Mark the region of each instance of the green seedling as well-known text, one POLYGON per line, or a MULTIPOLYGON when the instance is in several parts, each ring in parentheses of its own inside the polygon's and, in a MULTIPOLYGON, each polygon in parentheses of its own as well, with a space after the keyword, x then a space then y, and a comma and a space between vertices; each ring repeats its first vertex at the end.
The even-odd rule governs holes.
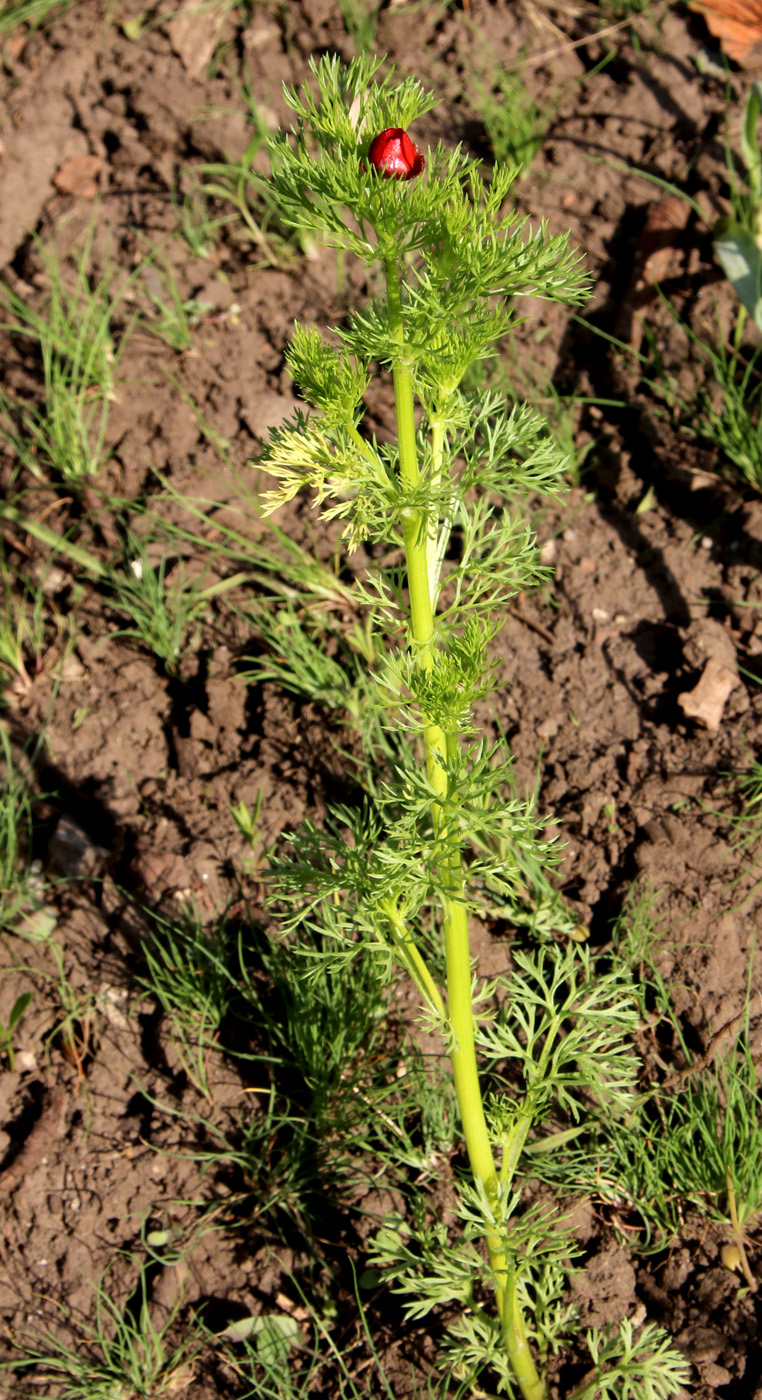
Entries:
POLYGON ((267 181, 255 167, 255 159, 270 138, 268 128, 249 87, 244 87, 242 94, 247 104, 252 134, 246 149, 239 159, 205 164, 196 168, 203 180, 203 196, 207 202, 212 201, 233 207, 233 212, 226 221, 235 237, 254 244, 266 265, 281 266, 293 261, 297 248, 306 254, 311 246, 310 240, 298 237, 278 216, 278 210, 267 181))
MULTIPOLYGON (((749 1237, 756 1232, 762 1213, 762 1125, 756 1067, 749 1047, 747 1030, 728 1048, 711 1041, 708 1052, 698 1060, 690 1052, 664 982, 653 960, 658 937, 654 894, 648 887, 634 891, 612 934, 613 955, 638 973, 637 987, 643 1021, 669 1032, 684 1067, 632 1102, 631 1111, 613 1124, 598 1118, 586 1143, 567 1134, 557 1142, 555 1157, 534 1155, 533 1163, 540 1178, 568 1186, 573 1182, 614 1208, 620 1224, 626 1221, 629 1243, 645 1251, 669 1248, 678 1236, 687 1205, 725 1228, 728 1255, 753 1291, 758 1287, 747 1256, 749 1237)), ((654 1044, 668 1044, 668 1034, 654 1044)))
POLYGON ((257 794, 254 805, 250 808, 242 799, 236 806, 230 805, 231 814, 240 833, 252 850, 257 850, 261 843, 259 824, 263 803, 263 794, 260 788, 257 794))
POLYGON ((10 502, 0 502, 0 520, 42 543, 53 554, 59 553, 63 559, 76 564, 78 569, 84 571, 97 579, 104 579, 108 572, 107 566, 92 553, 62 536, 34 517, 25 515, 17 506, 10 502))
POLYGON ((741 811, 730 819, 736 844, 741 847, 755 847, 762 833, 762 763, 750 752, 748 765, 745 769, 727 775, 731 781, 731 792, 740 804, 741 811))
POLYGON ((130 618, 130 624, 119 628, 111 635, 133 639, 158 658, 169 676, 176 676, 181 659, 195 643, 205 614, 212 600, 230 591, 239 580, 227 579, 203 587, 203 577, 187 577, 182 559, 172 565, 169 557, 164 554, 156 565, 152 564, 147 543, 130 534, 125 542, 126 568, 120 572, 114 570, 111 575, 114 608, 130 618))
POLYGON ((4 1055, 8 1063, 8 1067, 11 1072, 15 1072, 14 1032, 33 1000, 33 993, 26 992, 19 995, 16 999, 9 1014, 7 1026, 0 1025, 0 1055, 4 1055))
POLYGON ((683 1200, 693 1203, 705 1216, 722 1224, 737 1253, 738 1264, 752 1291, 758 1286, 750 1267, 747 1252, 749 1232, 757 1227, 762 1216, 762 1124, 756 1066, 745 1036, 710 1070, 685 1077, 685 1091, 676 1095, 665 1114, 661 1152, 664 1162, 664 1177, 683 1200))
POLYGON ((752 319, 758 330, 762 330, 762 159, 758 137, 758 125, 762 103, 762 83, 755 81, 750 87, 747 95, 741 132, 741 148, 745 171, 745 187, 736 176, 732 155, 728 150, 728 161, 731 173, 732 216, 719 221, 714 230, 714 245, 715 253, 744 310, 752 319))
POLYGON ((59 1011, 56 1027, 48 1039, 47 1050, 55 1043, 69 1064, 76 1069, 78 1086, 83 1083, 85 1063, 91 1054, 97 1035, 97 997, 90 989, 75 986, 66 971, 64 947, 54 938, 49 936, 45 941, 56 968, 55 976, 50 979, 55 985, 59 1011))
POLYGON ((29 655, 39 656, 38 648, 30 646, 30 618, 24 605, 25 599, 14 594, 8 573, 3 561, 2 571, 3 605, 0 611, 0 693, 3 705, 11 704, 29 693, 33 684, 34 666, 29 655), (27 668, 29 662, 32 666, 32 676, 27 668))
POLYGON ((173 272, 169 264, 154 255, 144 277, 145 291, 154 309, 154 315, 145 323, 151 332, 178 353, 187 352, 193 349, 193 330, 214 309, 210 303, 195 298, 183 299, 173 272), (151 278, 159 276, 162 292, 154 291, 150 284, 151 278))
MULTIPOLYGON (((433 1154, 451 1145, 454 1125, 451 1094, 423 1074, 419 1055, 413 1050, 401 1065, 398 1046, 388 1043, 389 1000, 374 971, 357 960, 337 968, 320 962, 306 980, 302 961, 287 944, 274 941, 251 919, 238 926, 223 918, 204 932, 156 923, 150 948, 151 966, 142 983, 165 1008, 169 1030, 187 1072, 203 1087, 195 1068, 212 1048, 208 1032, 215 1021, 214 1044, 249 1068, 252 1083, 240 1103, 238 1123, 223 1135, 216 1123, 196 1119, 204 1139, 213 1143, 200 1158, 234 1168, 242 1175, 259 1216, 281 1214, 304 1228, 324 1223, 329 1201, 356 1197, 359 1186, 375 1188, 382 1176, 397 1185, 407 1179, 410 1167, 428 1168, 433 1154), (252 1113, 250 1095, 257 1095, 258 1109, 252 1113)), ((312 924, 315 938, 330 937, 331 925, 316 914, 312 924)))
MULTIPOLYGON (((337 972, 320 967, 309 985, 289 950, 254 927, 235 926, 224 915, 206 928, 191 909, 175 924, 154 916, 151 937, 144 945, 145 969, 138 981, 161 1005, 172 1044, 190 1080, 201 1094, 209 1098, 208 1065, 214 1050, 228 1052, 230 1035, 243 1062, 251 1062, 255 1091, 265 1100, 262 1114, 254 1115, 243 1105, 239 1137, 209 1157, 234 1162, 256 1188, 257 1208, 263 1213, 276 1205, 302 1219, 323 1206, 326 1181, 358 1180, 371 1141, 386 1149, 382 1155, 392 1158, 386 1136, 407 1140, 400 1116, 410 1117, 398 1093, 399 1065, 396 1058, 382 1056, 380 1045, 384 1008, 381 989, 371 970, 353 964, 337 972), (251 1035, 251 1050, 242 1052, 242 1038, 251 1035)), ((420 1076, 412 1059, 409 1078, 420 1088, 420 1076)))
POLYGON ((339 6, 346 31, 355 44, 357 53, 368 54, 375 46, 380 6, 371 0, 339 0, 339 6))
POLYGON ((521 71, 504 71, 498 68, 488 84, 475 80, 473 91, 480 116, 483 122, 495 163, 514 167, 519 177, 525 175, 540 150, 553 114, 551 108, 540 109, 527 92, 521 71))
POLYGON ((660 396, 686 433, 707 443, 717 452, 722 462, 736 476, 758 491, 762 488, 762 384, 759 348, 748 356, 741 347, 741 335, 745 312, 740 312, 732 344, 726 346, 720 326, 714 346, 702 339, 670 309, 671 313, 703 369, 712 377, 708 385, 705 373, 691 398, 664 368, 653 336, 646 327, 646 340, 651 344, 653 359, 645 374, 652 389, 660 396))
MULTIPOLYGON (((677 1237, 687 1205, 723 1228, 728 1251, 753 1292, 758 1286, 748 1259, 749 1238, 756 1232, 762 1213, 762 1122, 754 1062, 744 1038, 715 1065, 691 1064, 668 1082, 668 1087, 645 1097, 632 1114, 607 1134, 602 1125, 586 1151, 577 1148, 554 1165, 555 1180, 574 1180, 616 1209, 620 1218, 628 1222, 630 1243, 638 1220, 642 1229, 637 1244, 645 1250, 668 1249, 677 1237)), ((538 1163, 539 1174, 548 1177, 549 1173, 538 1163)))
POLYGON ((136 1292, 129 1308, 119 1305, 109 1294, 107 1276, 94 1286, 94 1323, 78 1327, 78 1344, 64 1342, 58 1332, 40 1327, 34 1334, 13 1337, 18 1357, 5 1365, 17 1372, 30 1373, 37 1390, 38 1384, 52 1385, 59 1400, 126 1400, 130 1396, 154 1400, 175 1395, 192 1383, 194 1364, 207 1336, 198 1323, 185 1327, 181 1342, 175 1343, 169 1339, 181 1305, 181 1299, 159 1326, 152 1317, 147 1278, 147 1265, 141 1266, 136 1292))
MULTIPOLYGON (((731 343, 727 344, 719 320, 714 344, 699 337, 662 295, 663 304, 687 342, 691 355, 686 354, 681 362, 683 366, 692 362, 699 369, 692 395, 666 367, 654 331, 644 324, 644 340, 649 353, 633 352, 632 347, 602 331, 589 327, 623 354, 637 359, 643 379, 657 399, 663 402, 671 419, 686 435, 703 441, 717 452, 724 466, 757 490, 762 486, 762 420, 760 416, 762 393, 759 365, 759 348, 747 355, 741 345, 745 311, 739 314, 731 343)), ((653 498, 646 492, 638 508, 642 514, 652 508, 653 498)))
POLYGON ((34 749, 27 751, 19 760, 15 754, 6 728, 0 723, 0 929, 6 931, 14 929, 21 914, 31 901, 31 849, 33 833, 33 815, 34 749))
MULTIPOLYGON (((508 599, 541 578, 531 532, 515 507, 522 493, 559 491, 565 465, 539 414, 461 389, 468 367, 494 352, 515 321, 514 298, 529 294, 573 305, 584 295, 586 279, 567 242, 505 210, 515 171, 496 167, 486 187, 477 166, 458 150, 420 151, 408 131, 435 103, 415 79, 377 81, 378 60, 312 63, 314 88, 285 92, 295 125, 274 142, 271 186, 285 224, 359 258, 384 287, 376 302, 352 314, 330 342, 314 328, 297 327, 287 358, 309 410, 273 433, 261 463, 276 482, 265 501, 268 512, 310 487, 323 520, 340 522, 348 555, 364 544, 370 558, 353 585, 355 613, 372 612, 374 671, 385 728, 406 740, 381 749, 365 797, 294 833, 285 852, 271 859, 272 900, 311 978, 357 962, 384 984, 395 967, 412 979, 426 1021, 446 1044, 471 1177, 459 1185, 460 1240, 448 1236, 422 1255, 386 1233, 378 1247, 380 1265, 409 1297, 416 1317, 442 1303, 453 1318, 446 1353, 463 1375, 491 1371, 507 1394, 547 1400, 542 1358, 565 1324, 561 1294, 570 1245, 556 1213, 521 1209, 521 1154, 551 1110, 579 1125, 595 1103, 600 1114, 624 1115, 632 1106, 637 1070, 630 1039, 639 1019, 629 970, 598 968, 583 944, 551 941, 513 951, 514 973, 485 986, 473 973, 468 916, 485 908, 481 891, 513 890, 521 856, 552 864, 553 847, 539 838, 537 816, 510 792, 510 755, 483 729, 483 701, 498 683, 491 647, 508 599), (379 366, 392 370, 397 435, 382 442, 362 431, 365 389, 379 366)), ((629 1363, 631 1395, 646 1400, 657 1369, 663 1396, 675 1394, 686 1366, 660 1334, 656 1351, 629 1363)), ((321 1064, 330 1046, 314 1017, 309 1027, 321 1064)))
POLYGON ((42 28, 50 18, 62 14, 70 7, 74 0, 8 0, 0 9, 0 38, 22 25, 27 25, 31 28, 42 28))
MULTIPOLYGON (((702 368, 714 381, 706 387, 706 373, 692 397, 673 376, 665 372, 653 333, 644 328, 651 350, 651 364, 640 354, 644 377, 687 433, 704 439, 718 451, 738 476, 759 491, 762 481, 762 425, 760 414, 762 391, 758 348, 750 354, 743 349, 743 334, 748 316, 758 330, 762 329, 762 157, 757 133, 762 101, 762 83, 754 82, 748 92, 741 131, 741 150, 746 174, 739 176, 729 144, 726 151, 733 214, 718 221, 714 229, 714 252, 741 305, 729 342, 718 317, 717 333, 707 341, 700 338, 663 297, 664 303, 702 368)), ((667 193, 686 201, 700 221, 706 221, 706 211, 684 190, 641 169, 637 173, 667 193)), ((623 353, 632 355, 632 348, 597 330, 623 353)))
POLYGON ((12 572, 5 560, 4 551, 0 547, 0 705, 12 707, 27 698, 37 677, 54 669, 65 657, 73 645, 75 619, 71 614, 66 620, 45 593, 43 577, 36 582, 31 577, 12 572))
POLYGON ((30 344, 39 358, 43 383, 43 399, 37 407, 4 390, 0 395, 0 429, 20 464, 39 480, 54 479, 74 487, 97 475, 106 458, 105 441, 110 405, 115 397, 114 371, 127 332, 116 347, 112 326, 116 309, 125 291, 114 292, 114 271, 110 268, 94 286, 88 277, 93 228, 76 265, 74 285, 68 289, 57 255, 38 246, 49 285, 48 301, 40 311, 32 308, 23 297, 8 287, 0 289, 0 304, 11 319, 3 328, 30 344))
POLYGON ((42 983, 51 989, 56 1005, 55 1026, 46 1038, 45 1049, 49 1055, 54 1044, 66 1060, 76 1069, 78 1088, 83 1080, 85 1063, 96 1039, 98 1002, 96 993, 87 988, 75 985, 67 972, 65 948, 54 935, 56 920, 53 911, 36 901, 38 907, 30 917, 15 925, 13 932, 29 944, 35 945, 48 956, 53 965, 53 971, 39 964, 24 966, 23 970, 39 978, 42 983))
MULTIPOLYGON (((337 1311, 332 1299, 326 1299, 320 1313, 311 1305, 294 1274, 288 1278, 288 1290, 296 1292, 308 1319, 308 1343, 304 1339, 304 1331, 289 1314, 263 1314, 244 1318, 225 1329, 219 1340, 235 1344, 235 1352, 228 1355, 228 1360, 247 1387, 245 1394, 249 1400, 305 1400, 318 1393, 329 1393, 338 1400, 370 1400, 378 1395, 394 1400, 394 1392, 374 1343, 359 1288, 355 1283, 355 1297, 368 1354, 367 1363, 358 1367, 355 1352, 348 1355, 337 1331, 337 1311)), ((433 1400, 441 1394, 428 1387, 425 1400, 433 1400)), ((424 1400, 424 1393, 416 1386, 411 1400, 424 1400)), ((463 1392, 459 1390, 453 1400, 459 1400, 463 1392)), ((446 1400, 442 1389, 441 1400, 446 1400)))
POLYGON ((152 937, 144 945, 145 973, 138 978, 141 985, 155 997, 167 1017, 169 1033, 188 1077, 200 1094, 209 1098, 208 1061, 218 1042, 221 1027, 233 996, 234 984, 230 969, 224 920, 206 930, 194 910, 188 910, 184 920, 175 926, 154 915, 152 937))
POLYGON ((245 657, 241 676, 252 685, 273 679, 283 689, 316 703, 359 730, 366 744, 378 743, 378 689, 368 668, 376 660, 374 637, 358 622, 351 631, 328 610, 296 608, 290 603, 273 610, 269 604, 263 603, 247 610, 245 615, 252 625, 257 639, 266 649, 261 657, 245 657), (329 654, 328 646, 335 650, 335 655, 329 654))
MULTIPOLYGON (((345 1191, 366 1176, 368 1155, 379 1134, 387 1141, 383 1113, 396 1112, 396 1062, 383 1054, 382 1042, 387 996, 371 968, 352 962, 337 970, 326 964, 316 966, 308 982, 303 968, 286 945, 273 942, 263 933, 254 940, 250 934, 241 942, 236 980, 240 995, 236 1015, 265 1037, 266 1055, 254 1071, 257 1085, 263 1086, 264 1115, 245 1121, 248 1145, 240 1159, 248 1178, 261 1184, 255 1199, 275 1198, 280 1209, 304 1221, 325 1210, 326 1189, 345 1191)), ((317 938, 325 924, 317 916, 314 925, 317 938)))
POLYGON ((191 171, 188 177, 190 186, 184 194, 173 192, 172 202, 177 222, 177 230, 195 258, 211 259, 217 240, 218 233, 229 221, 229 216, 215 216, 211 210, 211 202, 191 171))

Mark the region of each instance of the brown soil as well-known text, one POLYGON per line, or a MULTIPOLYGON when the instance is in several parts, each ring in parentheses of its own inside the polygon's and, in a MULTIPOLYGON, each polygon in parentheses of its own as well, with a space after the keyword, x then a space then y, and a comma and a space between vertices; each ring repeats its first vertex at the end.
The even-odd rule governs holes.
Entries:
MULTIPOLYGON (((34 852, 55 884, 47 896, 74 1004, 63 1008, 45 949, 8 934, 0 1004, 2 1022, 22 989, 36 994, 17 1035, 17 1068, 0 1076, 0 1307, 10 1341, 51 1328, 71 1344, 94 1319, 93 1284, 102 1279, 117 1308, 135 1307, 146 1230, 172 1229, 179 1261, 150 1272, 151 1307, 159 1320, 180 1300, 179 1334, 197 1311, 217 1331, 245 1313, 288 1312, 308 1331, 301 1297, 333 1297, 335 1341, 362 1386, 371 1360, 354 1303, 351 1262, 362 1268, 363 1223, 331 1206, 307 1223, 309 1247, 287 1213, 274 1218, 231 1148, 209 1163, 203 1154, 242 1140, 242 1103, 263 1114, 257 1067, 210 1051, 204 1093, 180 1060, 169 1020, 139 984, 154 921, 192 903, 210 927, 224 913, 255 928, 261 889, 229 807, 262 794, 261 838, 266 846, 306 815, 320 816, 350 779, 319 707, 295 701, 270 682, 248 689, 238 670, 250 631, 223 600, 212 607, 177 678, 167 680, 155 658, 112 634, 124 619, 60 557, 45 583, 51 611, 75 624, 75 646, 62 674, 45 664, 6 716, 14 745, 45 732, 36 781, 40 794, 34 852)), ((602 945, 636 882, 655 891, 661 937, 656 956, 693 1054, 711 1056, 746 1004, 759 900, 751 854, 731 841, 729 771, 746 767, 761 738, 759 582, 762 502, 725 477, 716 450, 689 438, 659 406, 628 360, 560 309, 529 305, 521 335, 521 359, 563 392, 609 402, 578 409, 577 447, 588 447, 582 483, 537 516, 540 543, 553 542, 553 587, 513 606, 500 640, 504 677, 495 708, 515 755, 519 787, 531 785, 541 752, 541 808, 557 818, 565 845, 560 887, 602 945), (709 658, 740 673, 714 730, 687 714, 679 698, 694 689, 709 658)), ((94 270, 109 256, 132 277, 119 312, 123 328, 154 286, 148 254, 160 248, 183 297, 207 303, 190 352, 177 353, 139 326, 125 342, 107 435, 112 454, 89 500, 26 481, 25 508, 105 557, 135 502, 154 504, 166 521, 193 523, 165 489, 207 501, 208 528, 234 524, 256 552, 260 529, 235 492, 238 474, 295 402, 283 355, 294 320, 325 324, 368 290, 350 267, 338 287, 334 255, 291 256, 278 267, 231 224, 201 258, 177 237, 176 192, 191 188, 193 166, 242 154, 249 138, 238 81, 243 74, 268 125, 287 119, 280 84, 303 82, 312 53, 352 53, 338 5, 320 0, 265 7, 207 10, 188 48, 167 22, 174 7, 127 0, 108 15, 95 0, 82 0, 43 32, 11 37, 3 53, 0 260, 8 284, 33 301, 47 286, 33 233, 63 256, 80 245, 95 213, 91 196, 62 192, 52 182, 69 158, 96 157, 94 270), (208 29, 215 57, 195 63, 208 29), (223 467, 214 435, 228 443, 223 467)), ((377 46, 443 97, 417 136, 487 148, 472 74, 514 67, 528 49, 527 87, 553 114, 544 147, 518 189, 521 209, 571 233, 587 259, 594 290, 585 316, 600 330, 628 339, 646 318, 669 369, 687 387, 702 368, 643 273, 648 208, 663 196, 647 175, 682 184, 712 216, 726 209, 725 77, 698 76, 701 22, 665 5, 598 40, 605 17, 596 7, 472 2, 466 7, 382 5, 377 46)), ((750 1397, 762 1393, 757 1300, 721 1262, 722 1232, 690 1217, 675 1248, 654 1257, 631 1251, 610 1212, 592 1202, 577 1293, 584 1325, 646 1316, 668 1327, 693 1364, 694 1396, 750 1397)), ((732 304, 713 264, 708 229, 693 218, 665 238, 658 278, 686 323, 707 337, 732 304)), ((407 1395, 433 1356, 425 1326, 400 1328, 396 1302, 381 1295, 367 1310, 395 1395, 407 1395)), ((207 1354, 172 1378, 172 1393, 199 1400, 240 1393, 231 1365, 207 1354)), ((40 545, 6 526, 7 560, 37 578, 48 566, 40 545)), ((316 537, 306 501, 277 520, 300 543, 316 537)), ((9 383, 33 394, 36 369, 6 344, 9 383)), ((556 1370, 554 1395, 564 1396, 585 1367, 570 1358, 556 1370)), ((371 401, 375 427, 389 427, 391 400, 384 386, 371 401)), ((336 1371, 327 1364, 310 1394, 336 1394, 336 1371)), ((730 123, 737 123, 746 81, 734 76, 730 123)), ((263 1039, 239 1029, 239 1050, 262 1052, 263 1039)), ((684 1068, 673 1046, 659 1045, 672 1073, 684 1068)), ((30 1380, 35 1395, 57 1394, 54 1384, 30 1380)), ((328 559, 334 540, 321 534, 317 548, 328 559)))

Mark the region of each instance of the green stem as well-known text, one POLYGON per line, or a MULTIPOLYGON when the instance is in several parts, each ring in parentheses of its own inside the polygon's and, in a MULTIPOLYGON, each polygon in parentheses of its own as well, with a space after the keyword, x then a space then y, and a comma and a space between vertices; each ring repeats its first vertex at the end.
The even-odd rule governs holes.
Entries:
POLYGON ((504 1137, 503 1144, 500 1177, 501 1187, 504 1193, 509 1192, 531 1125, 532 1119, 530 1114, 524 1113, 519 1116, 511 1131, 504 1137))
MULTIPOLYGON (((412 365, 405 358, 405 345, 400 286, 396 260, 393 256, 384 259, 390 323, 390 327, 400 347, 400 354, 393 366, 393 373, 401 479, 413 491, 420 485, 420 478, 415 427, 412 365)), ((432 666, 435 649, 433 612, 428 578, 427 539, 428 529, 425 510, 408 509, 402 523, 411 613, 411 638, 418 660, 427 669, 432 666)), ((445 798, 447 790, 446 773, 441 760, 446 751, 446 738, 439 725, 428 725, 425 734, 428 776, 438 797, 445 798)))
POLYGON ((538 1375, 527 1339, 523 1316, 517 1294, 515 1271, 511 1270, 507 1279, 505 1294, 505 1305, 503 1319, 503 1332, 505 1343, 518 1384, 525 1400, 548 1400, 548 1393, 544 1382, 538 1375))
POLYGON ((109 570, 89 552, 59 535, 43 523, 25 515, 11 504, 3 502, 0 506, 0 519, 17 526, 54 552, 62 554, 98 578, 104 578, 109 570))
POLYGON ((391 925, 397 952, 398 958, 433 1011, 444 1023, 447 1018, 447 1011, 439 990, 420 952, 413 941, 405 923, 392 901, 382 907, 391 925))
MULTIPOLYGON (((434 642, 434 622, 429 585, 427 552, 428 524, 425 511, 408 507, 403 520, 403 536, 406 554, 410 596, 411 618, 413 639, 420 651, 420 659, 424 665, 430 665, 434 642)), ((413 412, 413 376, 411 366, 399 362, 393 372, 400 453, 400 471, 403 482, 413 490, 420 485, 415 427, 413 412)))
MULTIPOLYGON (((439 555, 440 545, 437 520, 433 517, 429 522, 427 534, 427 568, 432 609, 436 608, 437 599, 439 591, 439 576, 441 564, 439 555)), ((432 489, 436 490, 440 489, 443 469, 445 430, 445 424, 442 416, 438 415, 430 420, 432 461, 431 478, 432 489)))
POLYGON ((354 423, 348 422, 345 426, 347 432, 355 445, 371 464, 377 469, 379 465, 379 460, 377 455, 369 444, 362 437, 354 423))
MULTIPOLYGON (((458 735, 445 733, 437 724, 426 724, 424 735, 428 776, 437 799, 433 814, 434 831, 447 853, 444 858, 444 931, 452 1070, 470 1165, 475 1182, 483 1188, 490 1207, 498 1206, 499 1184, 480 1088, 475 1043, 469 932, 460 847, 447 830, 449 787, 446 763, 458 756, 458 735)), ((395 256, 384 257, 390 329, 400 349, 393 366, 401 481, 414 492, 420 483, 415 423, 412 361, 406 352, 400 283, 395 256)), ((514 1271, 510 1269, 498 1230, 487 1228, 486 1238, 503 1336, 524 1400, 546 1400, 547 1391, 534 1366, 516 1293, 514 1271)), ((424 509, 413 508, 404 517, 403 528, 410 606, 412 647, 422 667, 433 667, 436 646, 428 561, 430 526, 424 509)))

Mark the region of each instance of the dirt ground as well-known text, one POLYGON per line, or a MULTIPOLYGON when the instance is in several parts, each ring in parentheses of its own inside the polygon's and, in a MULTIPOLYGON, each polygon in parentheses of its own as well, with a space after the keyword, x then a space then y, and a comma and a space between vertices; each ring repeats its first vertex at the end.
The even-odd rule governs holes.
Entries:
MULTIPOLYGON (((725 122, 736 132, 748 77, 695 66, 706 39, 700 18, 663 4, 625 24, 595 5, 538 3, 393 4, 382 4, 375 47, 442 95, 416 138, 459 142, 488 155, 476 79, 526 60, 525 84, 551 121, 542 149, 518 189, 519 208, 579 244, 593 279, 586 325, 538 302, 527 306, 519 356, 538 383, 581 396, 573 427, 585 469, 559 505, 537 511, 537 533, 556 572, 548 589, 514 604, 499 642, 504 673, 495 712, 511 743, 520 787, 532 783, 541 754, 540 808, 557 819, 565 847, 559 883, 570 906, 602 945, 635 884, 653 889, 661 937, 656 956, 693 1053, 705 1055, 745 1007, 760 903, 752 854, 732 841, 730 772, 746 768, 760 741, 762 499, 725 476, 715 448, 689 437, 644 383, 635 360, 616 353, 596 331, 640 344, 640 317, 651 327, 667 369, 687 386, 702 372, 684 334, 644 277, 650 214, 665 195, 648 176, 680 185, 714 218, 728 209, 725 122), (708 727, 686 702, 712 658, 734 681, 716 727, 708 727)), ((155 920, 192 901, 204 921, 258 907, 262 892, 229 807, 263 796, 260 831, 266 845, 306 815, 321 816, 345 779, 319 707, 240 677, 247 629, 222 600, 210 610, 178 677, 168 679, 154 657, 119 637, 113 607, 62 558, 48 587, 51 603, 77 630, 62 680, 43 670, 5 718, 16 747, 45 730, 36 783, 41 794, 34 852, 53 884, 46 897, 75 1001, 72 1045, 59 1035, 62 1012, 40 950, 7 935, 0 1020, 26 987, 36 993, 18 1033, 16 1069, 0 1075, 0 1301, 7 1358, 22 1335, 93 1323, 93 1283, 104 1277, 119 1308, 137 1306, 136 1258, 149 1230, 173 1230, 179 1262, 150 1271, 151 1307, 223 1329, 234 1317, 273 1309, 304 1317, 294 1278, 309 1292, 321 1268, 340 1312, 336 1339, 360 1377, 369 1357, 354 1305, 349 1260, 362 1265, 362 1232, 333 1213, 318 1230, 320 1266, 294 1233, 279 1235, 233 1151, 209 1159, 209 1147, 240 1140, 242 1097, 258 1084, 226 1055, 209 1055, 205 1094, 179 1061, 165 1016, 140 985, 142 949, 155 920)), ((152 286, 148 254, 160 248, 183 298, 206 304, 189 351, 175 351, 137 325, 119 358, 107 439, 112 454, 88 502, 29 480, 25 509, 105 557, 132 503, 160 501, 164 518, 188 524, 187 508, 166 494, 203 499, 209 528, 232 523, 256 548, 260 530, 235 493, 268 432, 295 407, 283 353, 294 321, 325 324, 368 292, 359 273, 325 252, 273 260, 230 228, 200 257, 176 236, 179 202, 199 165, 241 155, 250 139, 240 81, 244 78, 268 127, 288 119, 280 85, 304 81, 312 54, 355 52, 335 0, 210 8, 189 45, 166 4, 78 2, 42 31, 10 36, 0 77, 0 262, 8 286, 34 299, 47 285, 35 235, 65 257, 96 219, 91 263, 97 272, 109 258, 134 277, 119 309, 123 327, 152 286), (67 160, 92 156, 94 189, 69 194, 54 183, 67 160)), ((739 1400, 762 1395, 757 1300, 721 1262, 721 1233, 689 1216, 676 1248, 655 1256, 630 1253, 606 1211, 593 1209, 577 1291, 583 1326, 645 1316, 668 1328, 693 1365, 693 1396, 739 1400)), ((711 335, 732 304, 712 259, 709 228, 694 216, 669 224, 659 274, 665 294, 695 333, 711 335)), ((422 1324, 399 1331, 397 1304, 382 1296, 369 1307, 379 1352, 398 1396, 425 1373, 432 1343, 422 1324)), ((193 1400, 244 1393, 228 1363, 203 1357, 175 1374, 171 1392, 193 1400)), ((4 526, 6 556, 38 578, 46 553, 32 537, 4 526)), ((306 501, 276 519, 301 544, 315 538, 306 501)), ((371 398, 373 428, 389 429, 393 399, 384 385, 371 398)), ((7 381, 28 387, 31 367, 7 340, 7 381)), ((52 1381, 6 1377, 8 1393, 58 1394, 52 1381)), ((561 1398, 579 1376, 572 1361, 554 1363, 554 1394, 561 1398)), ((751 969, 752 1052, 759 1050, 757 968, 751 969)), ((327 1371, 308 1393, 337 1393, 327 1371)), ((329 559, 334 539, 320 535, 316 547, 329 559)), ((0 457, 6 484, 14 464, 0 457)))

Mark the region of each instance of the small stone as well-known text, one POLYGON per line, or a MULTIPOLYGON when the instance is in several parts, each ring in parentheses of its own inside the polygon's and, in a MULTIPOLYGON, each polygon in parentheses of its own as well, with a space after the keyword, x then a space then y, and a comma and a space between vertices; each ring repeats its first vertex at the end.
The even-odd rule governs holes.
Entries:
POLYGON ((540 739, 551 739, 557 734, 561 726, 561 722, 558 718, 552 717, 547 717, 538 727, 536 732, 540 739))
POLYGON ((102 159, 99 155, 83 154, 74 156, 64 161, 54 176, 53 182, 60 193, 90 200, 94 199, 98 191, 98 179, 103 163, 102 159))
POLYGON ((85 674, 85 667, 74 652, 70 652, 63 660, 60 671, 61 680, 66 681, 71 681, 81 679, 85 674))
POLYGON ((540 548, 539 553, 540 562, 545 566, 551 566, 556 560, 557 551, 556 540, 550 539, 540 548))
MULTIPOLYGON (((258 13, 258 24, 246 30, 243 36, 244 47, 251 52, 270 46, 282 44, 282 32, 279 26, 274 23, 270 24, 263 23, 258 13)), ((259 102, 256 110, 259 112, 259 102)), ((277 127, 277 117, 274 123, 277 127)))
POLYGON ((191 76, 198 77, 206 70, 218 43, 226 12, 222 6, 215 10, 207 6, 199 6, 197 0, 182 0, 166 26, 172 47, 191 76))
POLYGON ((97 846, 83 829, 69 815, 64 815, 59 820, 48 845, 48 855, 53 865, 67 878, 92 878, 104 870, 109 858, 109 851, 97 846))
POLYGON ((116 1029, 124 1031, 129 1029, 129 1019, 124 1009, 128 1001, 129 994, 127 989, 113 986, 109 984, 102 984, 99 990, 99 997, 100 1007, 105 1020, 116 1029))
POLYGON ((69 578, 59 566, 49 565, 40 571, 40 585, 43 593, 49 597, 58 593, 69 583, 69 578))
POLYGON ((694 719, 711 732, 718 732, 726 703, 732 691, 739 683, 738 674, 712 657, 706 663, 699 681, 692 691, 681 693, 678 697, 678 702, 686 717, 694 719))

